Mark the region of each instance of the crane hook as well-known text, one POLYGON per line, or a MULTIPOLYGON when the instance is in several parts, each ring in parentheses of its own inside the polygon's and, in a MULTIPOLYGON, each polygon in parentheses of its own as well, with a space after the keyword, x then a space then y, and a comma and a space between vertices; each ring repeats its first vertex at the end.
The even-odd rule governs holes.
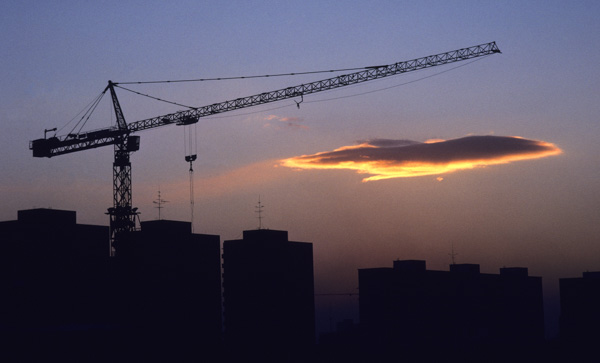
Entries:
POLYGON ((197 155, 196 154, 192 154, 192 155, 185 156, 185 160, 190 163, 190 167, 189 171, 192 172, 193 172, 193 170, 192 163, 197 159, 197 155))

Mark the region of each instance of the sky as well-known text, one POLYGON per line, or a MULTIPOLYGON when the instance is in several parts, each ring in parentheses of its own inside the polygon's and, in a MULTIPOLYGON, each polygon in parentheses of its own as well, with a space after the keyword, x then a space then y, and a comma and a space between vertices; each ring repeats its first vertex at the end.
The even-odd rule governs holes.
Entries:
MULTIPOLYGON (((0 116, 2 121, 0 191, 2 198, 0 220, 13 220, 21 209, 44 208, 76 210, 79 223, 108 225, 106 210, 112 203, 112 147, 107 147, 50 158, 33 158, 28 141, 44 137, 44 130, 58 127, 62 136, 74 128, 78 115, 103 91, 109 80, 116 82, 218 78, 330 70, 388 64, 495 41, 503 53, 304 97, 299 108, 293 99, 204 118, 193 128, 167 126, 139 133, 141 149, 132 155, 133 201, 142 221, 159 218, 155 202, 159 189, 164 203, 162 219, 191 220, 189 166, 185 161, 187 133, 199 158, 194 162, 194 232, 221 235, 221 241, 240 238, 243 230, 258 228, 256 206, 261 199, 263 227, 289 231, 289 239, 314 243, 316 305, 324 321, 356 318, 357 269, 390 266, 395 259, 424 259, 429 269, 446 270, 451 262, 479 264, 483 273, 498 273, 500 267, 528 267, 530 275, 543 277, 548 330, 556 335, 558 312, 558 277, 579 277, 583 271, 600 271, 599 118, 600 3, 593 1, 425 1, 409 3, 393 1, 93 1, 5 1, 0 6, 0 116)), ((327 78, 339 73, 183 83, 127 85, 132 90, 185 105, 201 106, 327 78)), ((127 123, 177 111, 183 108, 116 89, 127 123)), ((81 130, 109 127, 116 121, 107 95, 81 130)))

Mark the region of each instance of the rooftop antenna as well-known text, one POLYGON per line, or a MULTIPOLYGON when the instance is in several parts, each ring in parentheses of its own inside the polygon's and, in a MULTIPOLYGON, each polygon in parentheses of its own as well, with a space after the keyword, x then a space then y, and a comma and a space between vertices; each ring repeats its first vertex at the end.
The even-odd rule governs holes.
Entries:
POLYGON ((159 209, 158 210, 158 219, 161 220, 161 209, 165 208, 164 207, 163 204, 169 202, 166 200, 162 199, 160 189, 159 187, 158 192, 158 197, 153 203, 158 205, 155 208, 159 209))
POLYGON ((454 246, 452 242, 451 253, 449 255, 451 258, 451 264, 453 265, 457 264, 455 262, 455 258, 458 254, 454 252, 454 246))
POLYGON ((254 208, 256 208, 256 213, 258 213, 259 225, 258 230, 263 229, 262 226, 262 217, 263 219, 262 212, 264 207, 261 202, 260 197, 260 195, 259 194, 258 205, 254 208))

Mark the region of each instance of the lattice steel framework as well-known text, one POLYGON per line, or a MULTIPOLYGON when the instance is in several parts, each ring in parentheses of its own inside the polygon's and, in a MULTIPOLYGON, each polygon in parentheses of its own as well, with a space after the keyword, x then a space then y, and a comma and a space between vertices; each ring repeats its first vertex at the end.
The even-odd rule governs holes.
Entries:
POLYGON ((200 118, 226 112, 311 94, 405 73, 480 57, 501 52, 494 41, 479 45, 383 66, 368 67, 362 71, 268 92, 173 113, 126 124, 114 87, 119 84, 109 81, 104 93, 109 90, 112 98, 117 121, 116 126, 92 131, 34 140, 29 143, 34 157, 50 157, 114 144, 113 183, 113 207, 108 210, 111 220, 111 237, 113 243, 120 233, 135 230, 136 208, 132 208, 132 194, 130 153, 139 150, 139 137, 129 135, 136 132, 172 124, 185 125, 196 123, 200 118))
POLYGON ((116 117, 117 129, 124 131, 114 139, 113 185, 113 207, 108 209, 108 214, 110 217, 110 231, 111 239, 110 250, 111 256, 113 253, 113 246, 121 234, 136 230, 136 225, 135 221, 137 208, 132 208, 132 189, 130 153, 139 149, 139 138, 129 136, 129 131, 119 102, 115 92, 113 82, 109 81, 107 88, 110 90, 116 117))

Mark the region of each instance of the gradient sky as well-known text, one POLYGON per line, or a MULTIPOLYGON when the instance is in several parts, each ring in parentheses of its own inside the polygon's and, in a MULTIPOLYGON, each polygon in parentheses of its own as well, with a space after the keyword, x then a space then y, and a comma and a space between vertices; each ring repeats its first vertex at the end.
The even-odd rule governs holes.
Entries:
MULTIPOLYGON (((17 210, 38 207, 77 210, 79 223, 108 224, 105 212, 112 202, 112 147, 44 159, 33 158, 27 142, 44 136, 43 130, 66 125, 104 89, 108 80, 117 82, 242 76, 322 70, 387 64, 494 41, 503 52, 468 64, 462 62, 306 97, 299 110, 292 99, 200 120, 197 126, 198 159, 195 163, 195 232, 219 234, 222 240, 240 238, 242 230, 258 227, 255 209, 259 196, 264 205, 263 226, 289 231, 290 240, 314 242, 316 293, 357 293, 357 268, 391 266, 394 259, 425 259, 429 269, 447 270, 453 245, 457 263, 480 263, 482 272, 497 273, 502 266, 528 266, 530 275, 543 276, 550 324, 556 320, 558 277, 579 277, 583 271, 600 270, 600 144, 600 103, 598 97, 600 86, 600 4, 596 1, 321 1, 93 1, 8 1, 2 1, 0 16, 1 59, 0 114, 3 128, 0 138, 2 157, 0 221, 16 219, 17 210), (285 168, 281 160, 335 150, 370 140, 454 140, 470 136, 512 136, 553 144, 562 154, 441 174, 361 182, 365 175, 355 171, 285 168)), ((166 203, 162 218, 182 220, 190 219, 188 171, 182 127, 169 126, 141 133, 141 150, 132 156, 134 206, 140 207, 142 221, 158 218, 154 203, 159 188, 166 203)), ((188 105, 199 106, 330 77, 326 74, 249 80, 130 86, 134 90, 188 105)), ((182 109, 117 90, 128 123, 182 109)), ((106 96, 84 130, 108 127, 115 119, 106 96)), ((318 308, 354 299, 317 297, 318 308)), ((334 312, 334 321, 356 312, 334 312)))

